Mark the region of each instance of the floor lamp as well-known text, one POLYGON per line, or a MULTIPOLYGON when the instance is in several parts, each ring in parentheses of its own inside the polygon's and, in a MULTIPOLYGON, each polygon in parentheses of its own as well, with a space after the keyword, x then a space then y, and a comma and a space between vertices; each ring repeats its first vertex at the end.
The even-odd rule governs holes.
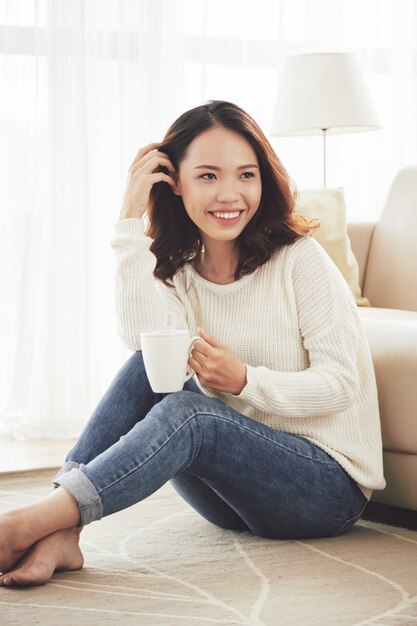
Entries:
POLYGON ((323 181, 326 188, 326 135, 376 130, 381 127, 357 61, 354 55, 349 53, 315 53, 289 56, 280 82, 271 131, 271 136, 292 136, 323 135, 323 181))

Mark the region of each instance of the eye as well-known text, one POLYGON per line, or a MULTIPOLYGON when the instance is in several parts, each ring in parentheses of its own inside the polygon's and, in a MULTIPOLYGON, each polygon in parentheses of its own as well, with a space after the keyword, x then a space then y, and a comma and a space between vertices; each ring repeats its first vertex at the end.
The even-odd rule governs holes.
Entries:
MULTIPOLYGON (((199 178, 203 178, 205 180, 214 180, 216 179, 216 175, 211 172, 207 172, 206 174, 202 174, 199 178), (206 178, 207 176, 213 178, 206 178)), ((252 172, 242 172, 244 173, 240 175, 243 176, 244 180, 250 180, 251 178, 255 178, 255 174, 252 172)))

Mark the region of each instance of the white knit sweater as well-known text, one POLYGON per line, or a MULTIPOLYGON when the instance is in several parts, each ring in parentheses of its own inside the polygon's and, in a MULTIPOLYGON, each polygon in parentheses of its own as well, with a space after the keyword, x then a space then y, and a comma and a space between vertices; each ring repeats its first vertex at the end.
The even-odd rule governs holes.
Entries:
POLYGON ((228 346, 247 367, 247 384, 239 396, 201 387, 206 395, 219 398, 242 414, 276 429, 307 438, 334 458, 358 484, 368 499, 374 489, 384 489, 381 436, 375 376, 369 349, 352 295, 344 279, 328 255, 313 238, 304 237, 276 252, 269 261, 250 274, 230 284, 220 285, 204 279, 188 263, 174 277, 175 290, 166 286, 152 276, 156 260, 149 248, 152 239, 145 237, 141 219, 131 219, 117 221, 115 239, 111 242, 117 257, 116 300, 119 333, 126 346, 135 351, 140 349, 140 332, 153 329, 172 328, 188 329, 192 337, 200 326, 228 346))

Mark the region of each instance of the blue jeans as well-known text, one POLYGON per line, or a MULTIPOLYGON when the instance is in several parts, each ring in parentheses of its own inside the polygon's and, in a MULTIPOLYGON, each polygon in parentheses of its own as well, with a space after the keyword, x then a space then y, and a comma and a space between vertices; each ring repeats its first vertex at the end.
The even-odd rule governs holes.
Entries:
POLYGON ((256 535, 271 538, 307 538, 339 535, 347 531, 360 517, 368 501, 355 482, 333 458, 305 438, 284 433, 257 422, 233 410, 220 400, 206 397, 192 379, 186 383, 183 391, 169 394, 154 394, 150 388, 144 368, 141 352, 135 352, 122 367, 92 415, 74 448, 70 452, 63 467, 53 480, 55 486, 60 485, 75 497, 80 509, 82 526, 130 506, 144 499, 169 481, 186 501, 207 520, 223 528, 250 532, 256 535))

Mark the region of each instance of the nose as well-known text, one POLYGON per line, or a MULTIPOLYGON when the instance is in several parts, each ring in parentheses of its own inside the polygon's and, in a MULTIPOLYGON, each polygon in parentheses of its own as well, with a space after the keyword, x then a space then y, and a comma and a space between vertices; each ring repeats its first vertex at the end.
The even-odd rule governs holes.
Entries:
POLYGON ((237 184, 236 181, 228 179, 229 180, 223 180, 218 190, 217 199, 220 202, 226 202, 230 203, 234 202, 239 199, 239 192, 237 188, 237 184))

